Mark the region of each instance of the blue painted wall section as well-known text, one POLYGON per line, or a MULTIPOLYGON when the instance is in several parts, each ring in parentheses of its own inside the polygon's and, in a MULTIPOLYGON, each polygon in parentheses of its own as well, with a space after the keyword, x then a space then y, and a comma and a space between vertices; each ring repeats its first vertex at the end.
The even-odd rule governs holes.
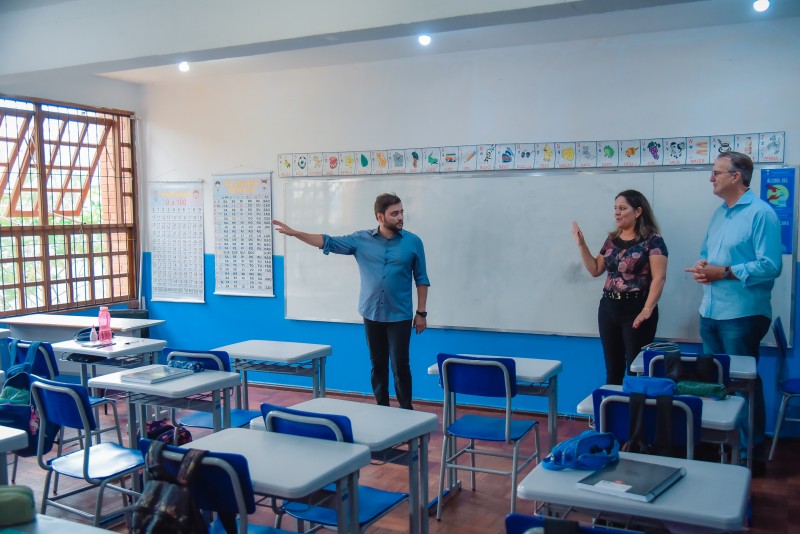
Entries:
MULTIPOLYGON (((332 345, 333 353, 328 361, 326 379, 328 389, 371 395, 369 374, 370 364, 362 325, 290 320, 284 319, 284 257, 274 256, 275 298, 236 297, 214 295, 214 255, 205 255, 206 289, 206 303, 150 302, 151 255, 145 252, 143 264, 143 287, 151 317, 165 319, 166 324, 151 329, 150 336, 167 340, 170 346, 197 349, 207 349, 250 339, 264 339, 332 345)), ((439 352, 485 354, 558 359, 563 362, 563 370, 559 378, 558 408, 559 414, 575 414, 577 404, 596 387, 602 384, 605 374, 599 338, 588 338, 465 330, 430 329, 420 335, 412 335, 411 360, 415 399, 441 401, 443 397, 436 377, 426 373, 439 352)), ((779 400, 775 391, 776 348, 763 347, 759 369, 765 386, 768 415, 767 428, 772 430, 779 400)), ((259 373, 252 376, 254 380, 269 383, 310 387, 309 378, 259 373)), ((546 399, 521 396, 516 399, 516 406, 523 410, 547 412, 546 399)), ((789 354, 790 373, 800 377, 800 367, 791 348, 789 354)), ((685 350, 695 352, 701 350, 697 344, 687 344, 685 350)), ((793 432, 792 425, 786 424, 786 433, 793 432)), ((431 298, 436 299, 435 286, 431 290, 431 298)))

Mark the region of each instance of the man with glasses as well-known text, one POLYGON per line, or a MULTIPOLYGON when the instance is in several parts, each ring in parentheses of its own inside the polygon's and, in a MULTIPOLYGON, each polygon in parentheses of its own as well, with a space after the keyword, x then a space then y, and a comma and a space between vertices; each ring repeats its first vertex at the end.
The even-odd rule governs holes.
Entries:
MULTIPOLYGON (((717 156, 710 178, 714 193, 724 202, 713 214, 701 251, 701 259, 691 268, 686 269, 698 283, 703 284, 703 297, 700 307, 700 330, 704 353, 717 354, 751 355, 758 359, 760 342, 769 329, 771 322, 771 291, 782 268, 780 223, 774 210, 764 201, 756 197, 749 188, 753 171, 753 162, 746 154, 730 151, 717 156)), ((763 474, 765 464, 763 441, 766 415, 761 377, 757 377, 755 387, 755 411, 753 432, 754 448, 753 466, 754 474, 763 474)))

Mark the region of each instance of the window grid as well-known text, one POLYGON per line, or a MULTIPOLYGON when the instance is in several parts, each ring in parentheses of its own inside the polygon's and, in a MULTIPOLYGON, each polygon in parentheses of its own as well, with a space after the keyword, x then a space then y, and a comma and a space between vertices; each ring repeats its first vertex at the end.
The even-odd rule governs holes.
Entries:
POLYGON ((135 300, 137 292, 138 247, 136 209, 133 121, 127 114, 72 108, 40 102, 25 102, 0 98, 0 317, 35 312, 62 310, 135 300))

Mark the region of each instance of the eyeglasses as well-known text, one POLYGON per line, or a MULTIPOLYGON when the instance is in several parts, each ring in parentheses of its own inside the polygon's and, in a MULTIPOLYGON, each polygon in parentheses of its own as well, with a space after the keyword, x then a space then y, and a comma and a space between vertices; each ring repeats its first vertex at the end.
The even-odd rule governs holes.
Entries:
POLYGON ((716 178, 717 177, 720 175, 725 174, 734 174, 739 171, 731 171, 733 170, 725 171, 717 171, 715 170, 711 172, 711 175, 716 178))

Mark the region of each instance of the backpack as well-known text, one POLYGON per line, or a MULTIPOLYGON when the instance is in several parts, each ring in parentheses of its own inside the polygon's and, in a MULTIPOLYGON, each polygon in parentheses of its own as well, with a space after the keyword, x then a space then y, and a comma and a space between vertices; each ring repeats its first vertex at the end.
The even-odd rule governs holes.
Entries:
POLYGON ((544 469, 559 471, 564 469, 597 470, 619 459, 619 445, 613 434, 606 432, 600 432, 593 430, 586 430, 579 435, 557 444, 548 456, 543 459, 541 463, 544 469))
MULTIPOLYGON (((7 378, 0 393, 0 425, 14 428, 25 431, 28 436, 28 447, 15 451, 18 456, 27 457, 36 455, 38 450, 38 444, 41 421, 37 410, 31 401, 30 390, 31 383, 34 379, 31 371, 40 343, 34 341, 29 347, 24 362, 9 367, 7 371, 7 378)), ((48 453, 51 449, 61 426, 48 422, 45 431, 44 454, 48 453)), ((16 342, 12 347, 16 352, 16 342)))
POLYGON ((181 446, 192 441, 192 434, 183 426, 179 424, 177 428, 168 422, 166 419, 148 421, 145 425, 145 438, 152 440, 162 442, 169 445, 181 446))
POLYGON ((208 532, 208 527, 192 496, 190 486, 196 471, 207 451, 192 448, 186 452, 181 462, 176 476, 169 474, 163 466, 163 452, 166 446, 162 441, 152 440, 146 458, 146 466, 148 477, 145 488, 132 513, 131 534, 204 534, 208 532))

